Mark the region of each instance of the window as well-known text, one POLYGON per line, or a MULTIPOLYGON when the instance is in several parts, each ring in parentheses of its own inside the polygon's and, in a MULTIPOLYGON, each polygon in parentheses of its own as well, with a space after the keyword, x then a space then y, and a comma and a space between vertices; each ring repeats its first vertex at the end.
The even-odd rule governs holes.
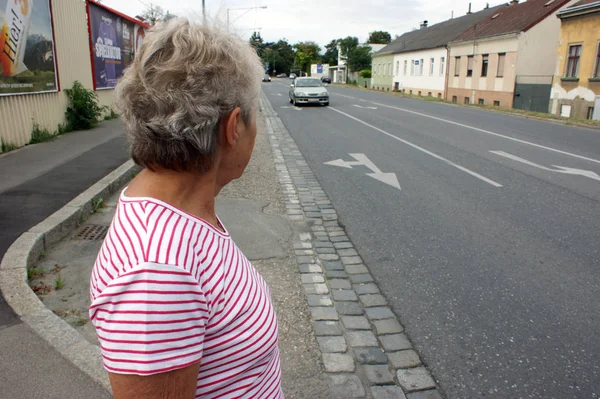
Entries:
POLYGON ((499 107, 500 105, 500 101, 496 100, 494 100, 493 103, 493 105, 499 107))
POLYGON ((457 103, 457 96, 452 96, 452 101, 453 103, 457 103))
POLYGON ((389 76, 392 76, 393 74, 393 65, 391 61, 388 65, 389 69, 389 76))
POLYGON ((482 66, 481 75, 482 77, 486 77, 488 73, 489 54, 484 54, 482 57, 482 66))
POLYGON ((578 78, 580 60, 582 45, 570 45, 569 48, 568 54, 567 67, 565 77, 570 78, 578 78))
POLYGON ((430 60, 430 69, 429 74, 430 76, 434 74, 434 60, 436 59, 432 58, 430 60))
POLYGON ((504 75, 505 66, 506 60, 506 54, 504 53, 499 53, 498 56, 498 62, 497 73, 497 77, 503 77, 504 75))
POLYGON ((467 77, 471 77, 473 74, 473 68, 474 60, 474 56, 468 56, 467 71, 467 77))
POLYGON ((404 76, 408 75, 407 74, 407 66, 408 62, 406 59, 404 62, 404 76))
POLYGON ((593 75, 593 77, 598 78, 600 78, 600 42, 599 42, 597 47, 596 56, 596 62, 595 69, 593 75))
POLYGON ((455 67, 454 76, 459 76, 460 74, 460 65, 461 57, 455 57, 455 67))
POLYGON ((411 60, 411 70, 410 75, 412 76, 414 75, 415 65, 415 60, 411 60))
POLYGON ((464 104, 470 104, 470 99, 469 97, 465 97, 464 102, 464 104))
POLYGON ((444 73, 445 61, 445 57, 441 57, 440 60, 440 75, 443 75, 444 73))
POLYGON ((478 100, 478 104, 480 105, 484 105, 484 100, 485 99, 481 98, 478 100))
POLYGON ((422 76, 423 76, 424 68, 424 59, 422 59, 420 60, 420 64, 419 75, 422 76))
POLYGON ((400 65, 399 61, 396 61, 396 76, 400 75, 399 74, 399 69, 400 65))

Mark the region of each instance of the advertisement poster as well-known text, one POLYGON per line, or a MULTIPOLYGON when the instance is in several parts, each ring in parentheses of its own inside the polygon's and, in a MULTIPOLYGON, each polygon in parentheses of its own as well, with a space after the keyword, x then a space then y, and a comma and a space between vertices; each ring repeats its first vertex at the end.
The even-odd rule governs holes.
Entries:
POLYGON ((92 53, 94 65, 94 77, 96 89, 105 89, 114 88, 118 80, 122 76, 125 69, 132 62, 136 49, 141 44, 144 34, 144 28, 130 21, 99 6, 89 3, 89 18, 92 42, 92 53))
POLYGON ((0 21, 2 25, 0 37, 0 95, 6 95, 51 92, 58 90, 55 61, 52 25, 49 0, 0 0, 0 21))

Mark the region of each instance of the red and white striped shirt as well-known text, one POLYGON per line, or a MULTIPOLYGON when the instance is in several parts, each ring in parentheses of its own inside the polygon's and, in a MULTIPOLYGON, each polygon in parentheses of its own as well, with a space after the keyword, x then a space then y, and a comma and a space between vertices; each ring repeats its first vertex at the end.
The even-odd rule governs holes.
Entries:
POLYGON ((147 375, 178 369, 200 362, 197 384, 196 397, 207 398, 283 398, 277 338, 277 322, 266 283, 226 233, 220 232, 208 223, 168 204, 152 198, 129 198, 122 194, 113 220, 92 271, 90 290, 91 299, 90 318, 96 328, 106 369, 112 373, 147 375))

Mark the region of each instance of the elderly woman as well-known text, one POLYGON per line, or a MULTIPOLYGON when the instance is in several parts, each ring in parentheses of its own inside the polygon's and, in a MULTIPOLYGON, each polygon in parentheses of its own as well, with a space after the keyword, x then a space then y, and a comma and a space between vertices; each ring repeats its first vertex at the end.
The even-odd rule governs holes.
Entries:
POLYGON ((279 354, 277 344, 277 323, 267 285, 236 246, 215 212, 215 197, 226 184, 241 176, 250 159, 256 135, 256 116, 263 69, 255 52, 246 42, 218 30, 193 24, 183 19, 174 19, 149 31, 134 61, 117 86, 116 94, 130 144, 132 159, 144 169, 122 193, 112 224, 98 256, 92 273, 90 317, 96 329, 115 398, 281 398, 279 354))

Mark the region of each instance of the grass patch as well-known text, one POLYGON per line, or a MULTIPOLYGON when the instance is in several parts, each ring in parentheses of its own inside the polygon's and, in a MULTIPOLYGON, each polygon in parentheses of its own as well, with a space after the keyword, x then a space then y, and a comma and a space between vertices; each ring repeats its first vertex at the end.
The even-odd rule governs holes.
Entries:
POLYGON ((103 203, 103 198, 97 198, 92 201, 92 208, 93 208, 92 212, 94 213, 96 212, 102 207, 103 203))
POLYGON ((105 121, 119 118, 119 114, 118 114, 111 108, 110 107, 110 112, 105 115, 104 116, 103 118, 105 121))
POLYGON ((12 143, 6 142, 3 140, 1 140, 1 147, 2 153, 10 152, 19 148, 18 146, 12 143))
POLYGON ((60 275, 54 280, 56 290, 60 290, 60 289, 64 288, 65 284, 65 282, 60 275))
POLYGON ((28 278, 29 280, 43 277, 44 275, 44 270, 43 268, 33 267, 34 268, 29 268, 27 271, 28 278))
POLYGON ((44 127, 40 127, 37 123, 34 123, 29 144, 35 144, 52 141, 58 136, 54 133, 51 133, 48 129, 44 127))
POLYGON ((463 107, 479 108, 502 113, 526 117, 530 117, 563 123, 567 125, 582 126, 600 129, 600 121, 578 118, 567 118, 552 114, 547 113, 530 111, 512 108, 507 108, 489 105, 471 104, 461 104, 431 96, 418 96, 418 95, 399 92, 376 90, 359 86, 355 86, 348 84, 335 84, 336 87, 352 88, 406 98, 417 99, 422 101, 443 103, 463 107))

